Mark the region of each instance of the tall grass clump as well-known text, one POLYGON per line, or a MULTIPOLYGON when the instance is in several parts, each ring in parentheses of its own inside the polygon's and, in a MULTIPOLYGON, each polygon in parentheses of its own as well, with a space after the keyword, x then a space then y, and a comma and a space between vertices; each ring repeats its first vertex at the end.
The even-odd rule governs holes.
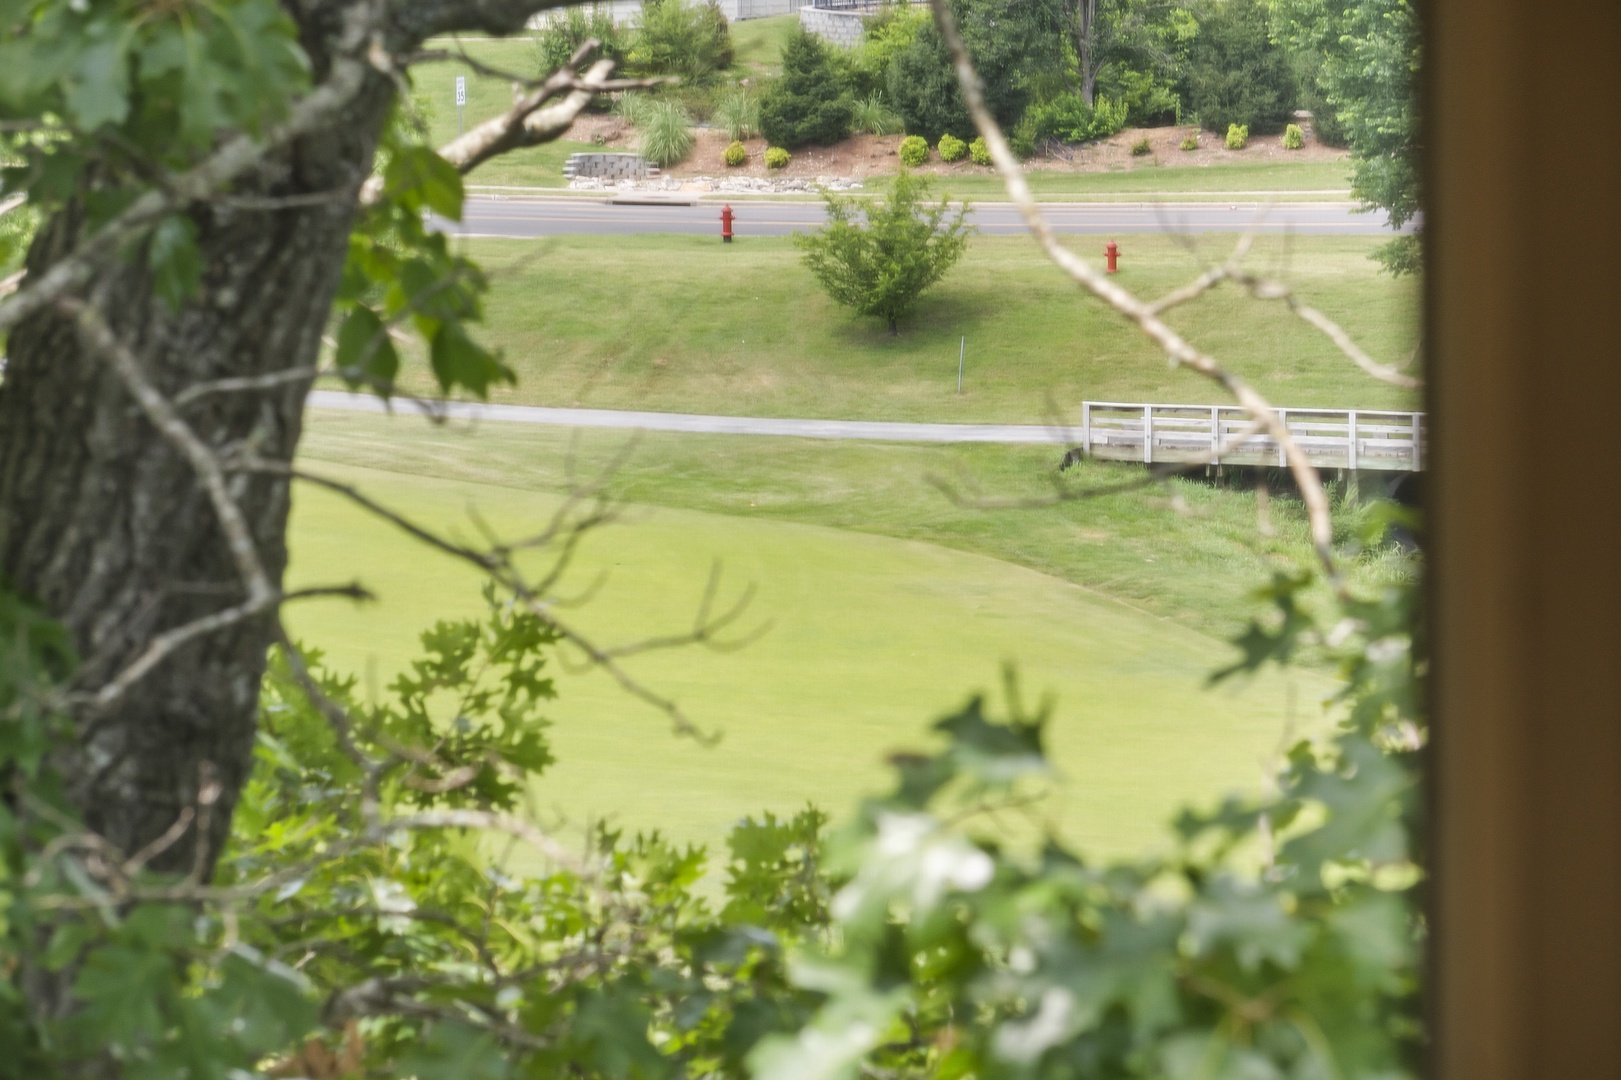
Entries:
POLYGON ((654 100, 646 94, 628 92, 621 94, 614 104, 613 113, 626 124, 640 129, 646 126, 654 100))
POLYGON ((852 105, 852 130, 882 136, 898 133, 903 130, 903 122, 899 116, 885 105, 881 94, 875 90, 864 99, 855 100, 852 105))
POLYGON ((665 100, 654 100, 648 105, 643 122, 637 125, 641 135, 639 151, 643 158, 661 167, 672 165, 682 160, 691 152, 695 140, 689 115, 678 102, 665 100))
POLYGON ((717 100, 712 121, 727 134, 728 139, 735 142, 753 137, 759 133, 759 102, 747 89, 735 88, 725 93, 717 100))

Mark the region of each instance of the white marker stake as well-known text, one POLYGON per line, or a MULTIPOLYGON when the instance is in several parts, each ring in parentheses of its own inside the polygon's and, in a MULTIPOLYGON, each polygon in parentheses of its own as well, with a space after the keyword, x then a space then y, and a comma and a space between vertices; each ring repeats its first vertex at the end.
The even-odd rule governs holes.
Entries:
POLYGON ((964 335, 961 341, 959 359, 959 366, 957 391, 960 396, 962 392, 963 364, 963 360, 965 353, 965 347, 966 339, 964 335))
POLYGON ((463 132, 462 111, 466 101, 466 85, 464 76, 456 76, 456 100, 458 120, 458 138, 463 132))

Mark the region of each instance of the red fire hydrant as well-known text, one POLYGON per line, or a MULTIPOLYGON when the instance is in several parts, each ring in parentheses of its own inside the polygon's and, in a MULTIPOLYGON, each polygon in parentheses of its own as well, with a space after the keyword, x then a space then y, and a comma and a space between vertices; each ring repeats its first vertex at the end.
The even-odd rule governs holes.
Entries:
POLYGON ((733 238, 733 227, 734 213, 730 205, 725 204, 721 213, 722 237, 724 243, 731 243, 733 238))
POLYGON ((1106 273, 1113 274, 1117 272, 1118 244, 1111 240, 1106 245, 1104 251, 1106 258, 1106 273))

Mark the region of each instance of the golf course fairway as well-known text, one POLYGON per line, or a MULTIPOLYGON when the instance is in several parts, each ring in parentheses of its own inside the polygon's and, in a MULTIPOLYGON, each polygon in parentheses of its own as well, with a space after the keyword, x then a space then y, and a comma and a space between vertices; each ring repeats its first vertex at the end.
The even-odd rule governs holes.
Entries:
MULTIPOLYGON (((636 656, 626 667, 721 740, 711 747, 672 734, 669 720, 598 672, 572 674, 554 665, 560 697, 549 710, 558 763, 541 781, 534 801, 542 814, 577 825, 602 817, 630 831, 657 828, 679 840, 716 844, 738 818, 766 809, 789 813, 811 800, 838 817, 890 782, 883 760, 889 750, 928 745, 927 725, 982 689, 1002 714, 1001 669, 1015 663, 1027 705, 1054 697, 1048 744, 1063 779, 1055 796, 1030 811, 1096 856, 1127 855, 1163 844, 1176 807, 1259 785, 1289 733, 1317 728, 1330 680, 1309 672, 1273 673, 1235 687, 1205 688, 1205 677, 1234 656, 1230 645, 1057 579, 1001 561, 927 544, 817 526, 668 508, 630 507, 624 520, 588 537, 563 586, 565 596, 608 576, 586 605, 562 615, 605 646, 690 629, 712 566, 721 566, 720 609, 751 584, 756 591, 738 629, 765 628, 755 642, 734 653, 691 647, 636 656)), ((479 574, 368 515, 337 495, 304 484, 295 491, 290 587, 358 580, 378 595, 376 603, 308 600, 286 610, 292 633, 325 653, 331 667, 360 675, 363 695, 376 695, 417 652, 417 635, 437 619, 481 612, 479 574)), ((474 517, 508 540, 539 530, 558 504, 556 495, 315 462, 310 470, 357 486, 385 505, 471 543, 481 536, 474 517)))

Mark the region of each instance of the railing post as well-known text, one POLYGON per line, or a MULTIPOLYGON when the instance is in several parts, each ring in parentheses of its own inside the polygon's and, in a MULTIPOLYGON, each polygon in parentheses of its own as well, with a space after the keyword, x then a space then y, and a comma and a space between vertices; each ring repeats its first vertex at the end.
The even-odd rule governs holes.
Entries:
POLYGON ((1090 419, 1091 403, 1083 401, 1082 434, 1082 444, 1083 456, 1091 458, 1090 435, 1090 419))
POLYGON ((1348 468, 1354 471, 1358 469, 1358 447, 1357 414, 1355 410, 1351 410, 1348 414, 1348 468))
MULTIPOLYGON (((1278 466, 1287 466, 1287 457, 1283 438, 1278 438, 1278 466)), ((1274 410, 1279 418, 1281 428, 1287 433, 1288 429, 1287 422, 1287 410, 1283 409, 1274 410)))
POLYGON ((1221 436, 1219 414, 1220 406, 1212 406, 1210 411, 1211 417, 1211 452, 1214 465, 1220 465, 1220 458, 1221 436))
POLYGON ((1149 404, 1144 404, 1144 463, 1153 464, 1153 421, 1152 414, 1153 406, 1149 404))
POLYGON ((1411 414, 1413 444, 1412 453, 1412 466, 1414 472, 1422 471, 1421 430, 1421 420, 1422 414, 1418 413, 1411 414))

